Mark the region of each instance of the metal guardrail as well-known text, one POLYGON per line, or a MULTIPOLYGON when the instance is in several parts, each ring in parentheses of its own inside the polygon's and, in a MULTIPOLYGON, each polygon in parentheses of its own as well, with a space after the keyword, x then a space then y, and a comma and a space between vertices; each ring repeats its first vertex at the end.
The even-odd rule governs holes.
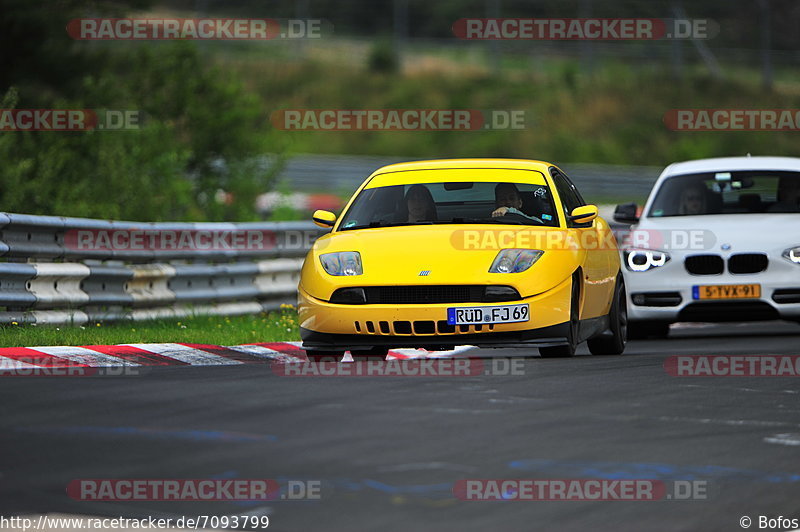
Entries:
POLYGON ((311 243, 325 231, 310 222, 206 223, 144 223, 0 213, 0 323, 19 323, 80 324, 97 321, 134 320, 207 314, 226 315, 255 313, 277 309, 282 304, 295 302, 300 268, 311 243), (179 247, 137 246, 123 240, 123 245, 81 246, 78 235, 130 235, 138 233, 152 235, 242 234, 259 236, 256 246, 213 246, 207 249, 179 247))

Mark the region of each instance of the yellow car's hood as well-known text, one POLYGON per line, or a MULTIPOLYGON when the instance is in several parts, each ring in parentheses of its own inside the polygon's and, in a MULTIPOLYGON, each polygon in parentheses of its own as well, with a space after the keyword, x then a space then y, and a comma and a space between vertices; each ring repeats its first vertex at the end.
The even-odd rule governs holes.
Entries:
POLYGON ((310 295, 327 300, 334 289, 347 286, 485 284, 514 286, 524 297, 548 290, 570 276, 580 263, 584 251, 577 249, 547 249, 546 245, 537 246, 532 244, 547 244, 547 232, 564 230, 527 226, 469 225, 431 225, 364 229, 334 232, 318 239, 306 259, 302 273, 303 287, 310 295), (500 250, 515 247, 542 249, 546 253, 526 272, 510 274, 489 273, 489 268, 500 250), (361 256, 364 274, 357 276, 332 276, 326 273, 320 263, 319 254, 357 250, 361 256), (526 233, 524 241, 517 238, 522 232, 526 233), (516 246, 522 242, 529 246, 516 246))

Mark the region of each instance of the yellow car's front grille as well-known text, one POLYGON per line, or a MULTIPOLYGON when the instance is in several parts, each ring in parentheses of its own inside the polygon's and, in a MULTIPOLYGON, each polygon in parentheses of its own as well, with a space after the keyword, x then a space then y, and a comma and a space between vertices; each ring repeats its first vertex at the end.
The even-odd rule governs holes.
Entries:
POLYGON ((398 285, 390 286, 344 287, 338 289, 331 295, 330 302, 336 304, 422 304, 499 302, 514 301, 521 299, 519 292, 514 287, 503 285, 398 285))
POLYGON ((448 324, 446 320, 435 321, 431 320, 403 321, 381 321, 377 322, 369 321, 354 321, 354 330, 356 334, 425 336, 446 335, 494 331, 494 324, 461 325, 457 326, 448 324))

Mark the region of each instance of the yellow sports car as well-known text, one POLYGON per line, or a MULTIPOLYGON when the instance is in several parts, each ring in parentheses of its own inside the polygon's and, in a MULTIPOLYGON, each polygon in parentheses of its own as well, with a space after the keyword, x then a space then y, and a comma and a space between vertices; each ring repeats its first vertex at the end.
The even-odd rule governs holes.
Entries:
POLYGON ((466 159, 400 163, 378 169, 363 182, 338 218, 331 212, 316 211, 312 218, 319 225, 333 230, 317 240, 305 259, 300 278, 298 307, 301 337, 309 357, 340 356, 347 350, 356 358, 385 356, 389 348, 408 347, 441 350, 464 344, 485 347, 536 347, 543 357, 573 357, 577 344, 587 340, 591 354, 622 354, 626 341, 626 298, 616 241, 607 223, 599 217, 596 205, 587 205, 566 175, 554 165, 534 160, 466 159))

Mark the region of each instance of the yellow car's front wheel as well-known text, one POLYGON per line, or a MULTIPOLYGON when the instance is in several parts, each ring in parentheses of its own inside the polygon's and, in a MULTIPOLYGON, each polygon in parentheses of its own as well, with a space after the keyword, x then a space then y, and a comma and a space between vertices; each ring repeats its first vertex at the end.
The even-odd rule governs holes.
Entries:
POLYGON ((620 273, 616 283, 614 299, 609 315, 609 333, 588 340, 587 344, 592 355, 617 355, 622 354, 625 348, 627 340, 627 299, 624 281, 620 273))
POLYGON ((581 278, 580 269, 573 274, 572 279, 570 306, 570 318, 568 323, 567 338, 567 343, 564 345, 545 347, 539 347, 539 353, 544 358, 561 358, 574 356, 578 342, 580 295, 580 284, 581 278))

